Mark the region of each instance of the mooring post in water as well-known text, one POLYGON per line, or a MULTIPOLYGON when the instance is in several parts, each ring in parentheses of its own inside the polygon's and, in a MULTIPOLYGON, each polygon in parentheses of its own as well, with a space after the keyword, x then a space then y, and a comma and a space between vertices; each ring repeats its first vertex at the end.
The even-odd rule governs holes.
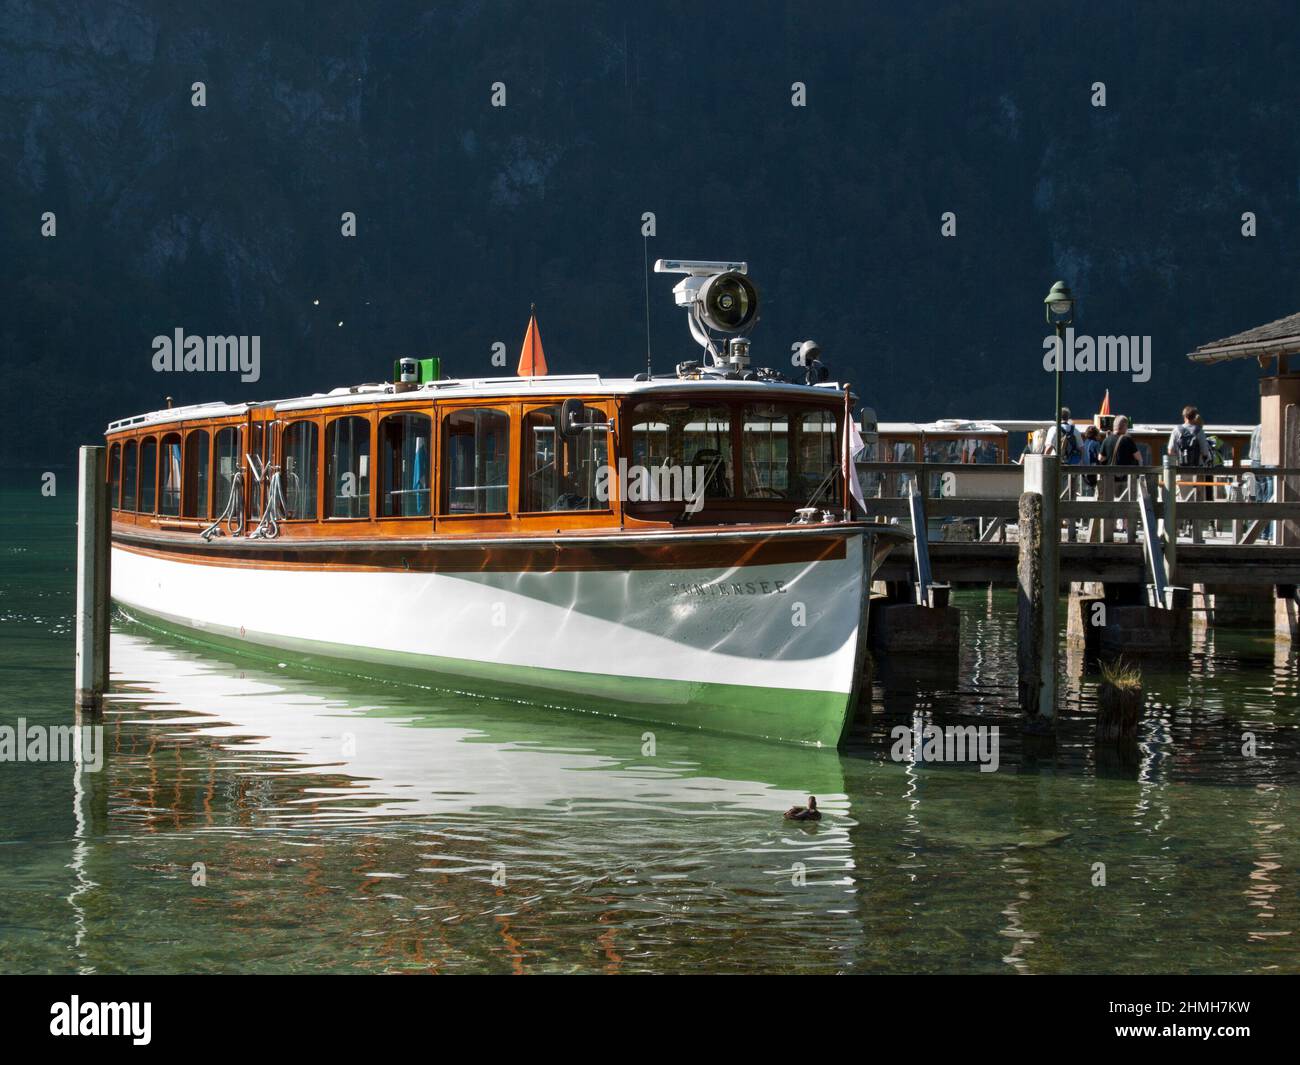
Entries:
POLYGON ((110 513, 105 468, 105 448, 101 446, 82 446, 79 452, 78 515, 77 528, 77 593, 75 647, 75 709, 97 716, 102 713, 104 695, 107 689, 109 669, 109 559, 110 513))
POLYGON ((1041 572, 1042 501, 1038 493, 1026 492, 1020 496, 1018 515, 1017 619, 1018 697, 1022 712, 1028 717, 1037 717, 1040 687, 1042 586, 1041 572))
POLYGON ((1020 704, 1027 716, 1055 722, 1057 675, 1059 569, 1058 466, 1056 456, 1028 455, 1024 461, 1024 492, 1020 501, 1018 585, 1019 684, 1020 704))

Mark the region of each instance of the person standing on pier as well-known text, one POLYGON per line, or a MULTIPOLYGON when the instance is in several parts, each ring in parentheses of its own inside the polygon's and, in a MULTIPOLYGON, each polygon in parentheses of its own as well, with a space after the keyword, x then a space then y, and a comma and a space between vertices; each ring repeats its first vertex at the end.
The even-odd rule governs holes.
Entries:
MULTIPOLYGON (((1096 424, 1087 427, 1083 434, 1083 464, 1087 466, 1095 466, 1101 463, 1102 435, 1096 424)), ((1090 490, 1095 490, 1098 480, 1097 475, 1087 475, 1084 479, 1090 490)))
POLYGON ((1062 407, 1059 413, 1058 423, 1049 429, 1044 446, 1044 454, 1060 454, 1063 465, 1079 465, 1083 460, 1083 441, 1078 429, 1072 422, 1070 408, 1062 407), (1058 439, 1061 443, 1058 449, 1058 439))
MULTIPOLYGON (((1101 463, 1114 466, 1137 466, 1141 464, 1141 459, 1137 444, 1128 433, 1129 423, 1126 416, 1120 415, 1115 419, 1112 433, 1103 441, 1101 449, 1101 463)), ((1131 485, 1129 475, 1115 477, 1116 498, 1127 498, 1131 493, 1122 492, 1123 487, 1131 485)), ((1124 524, 1121 519, 1116 526, 1116 532, 1124 532, 1124 524)))
POLYGON ((1167 453, 1174 458, 1180 466, 1202 466, 1208 463, 1211 453, 1211 449, 1199 417, 1199 413, 1196 407, 1189 405, 1182 409, 1183 424, 1174 428, 1171 432, 1167 446, 1167 453))

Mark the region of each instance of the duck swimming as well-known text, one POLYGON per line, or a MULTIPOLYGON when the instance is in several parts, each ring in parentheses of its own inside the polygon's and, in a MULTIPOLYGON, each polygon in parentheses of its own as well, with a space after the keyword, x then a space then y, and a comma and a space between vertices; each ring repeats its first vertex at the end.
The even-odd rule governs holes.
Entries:
POLYGON ((796 821, 819 821, 822 815, 818 809, 815 796, 809 795, 808 807, 798 806, 793 806, 784 813, 784 819, 796 821))

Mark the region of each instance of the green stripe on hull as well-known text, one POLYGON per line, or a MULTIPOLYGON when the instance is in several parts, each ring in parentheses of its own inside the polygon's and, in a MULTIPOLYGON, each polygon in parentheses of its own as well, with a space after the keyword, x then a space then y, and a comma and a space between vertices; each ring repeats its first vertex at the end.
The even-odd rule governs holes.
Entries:
POLYGON ((202 644, 232 650, 263 660, 280 661, 288 651, 294 662, 333 672, 463 691, 465 682, 473 683, 475 693, 551 708, 592 713, 626 720, 775 741, 827 747, 838 747, 851 722, 850 696, 845 693, 745 686, 721 683, 621 677, 575 671, 471 661, 258 634, 242 637, 224 630, 191 626, 182 620, 119 604, 127 617, 202 644))

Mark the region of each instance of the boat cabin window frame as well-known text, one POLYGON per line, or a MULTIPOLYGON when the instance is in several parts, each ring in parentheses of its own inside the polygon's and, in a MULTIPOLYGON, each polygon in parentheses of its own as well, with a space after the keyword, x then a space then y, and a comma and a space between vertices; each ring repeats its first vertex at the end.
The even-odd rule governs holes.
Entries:
MULTIPOLYGON (((516 512, 511 510, 512 503, 516 498, 518 473, 512 439, 516 432, 520 402, 492 402, 479 398, 462 404, 439 406, 438 417, 439 426, 438 501, 437 520, 455 523, 465 521, 502 521, 515 517, 516 512), (451 466, 464 452, 462 443, 453 444, 452 421, 470 414, 495 414, 497 423, 504 426, 505 438, 491 462, 497 466, 504 462, 503 474, 482 471, 478 456, 480 435, 478 424, 474 429, 474 484, 467 486, 454 486, 451 466), (491 501, 486 493, 500 491, 503 510, 452 511, 450 494, 454 491, 485 492, 485 501, 491 501), (479 484, 480 477, 503 477, 504 484, 479 484)), ((466 434, 462 432, 456 435, 462 439, 466 434)))
MULTIPOLYGON (((818 505, 828 509, 842 506, 842 430, 843 412, 827 404, 812 405, 783 397, 769 399, 745 399, 740 406, 739 435, 741 446, 741 463, 739 467, 739 483, 732 487, 740 492, 732 498, 738 502, 771 502, 804 504, 825 483, 818 505), (764 408, 784 416, 784 487, 758 485, 751 489, 748 485, 752 455, 746 448, 747 436, 752 435, 761 443, 763 431, 757 427, 764 419, 775 425, 775 420, 766 418, 764 408), (804 438, 811 438, 810 428, 802 423, 814 412, 829 417, 831 423, 830 440, 830 465, 818 469, 812 482, 804 468, 807 451, 804 438), (792 478, 802 479, 804 483, 798 495, 790 496, 792 478), (756 427, 751 430, 751 419, 756 427)), ((768 462, 769 472, 776 467, 776 450, 774 446, 768 462)), ((816 439, 821 445, 826 442, 823 430, 816 439)), ((768 429, 769 441, 774 442, 773 430, 768 429)))
POLYGON ((153 515, 157 514, 160 455, 159 437, 152 434, 139 437, 139 456, 137 470, 136 504, 135 509, 136 514, 153 515), (146 450, 150 459, 146 465, 146 450), (146 498, 146 487, 149 493, 146 498))
POLYGON ((213 519, 222 514, 229 501, 227 486, 233 488, 235 475, 243 469, 244 461, 243 448, 244 428, 242 423, 219 423, 211 426, 212 452, 209 475, 212 506, 210 513, 213 519), (228 438, 225 434, 232 434, 234 441, 234 451, 228 455, 223 447, 223 438, 228 438), (228 457, 232 459, 230 472, 228 477, 221 473, 222 460, 228 457))
MULTIPOLYGON (((326 523, 368 523, 375 520, 375 481, 373 460, 375 452, 375 410, 349 409, 324 417, 323 452, 320 464, 321 478, 321 520, 326 523), (343 453, 335 443, 342 426, 348 422, 362 423, 365 427, 363 452, 358 445, 359 435, 351 431, 343 453), (352 474, 358 481, 353 494, 335 494, 335 481, 352 474), (353 507, 364 504, 364 513, 334 513, 340 500, 354 500, 353 507), (341 454, 348 467, 336 478, 334 473, 336 460, 341 454)), ((349 425, 349 431, 356 428, 349 425)))
POLYGON ((321 508, 321 428, 319 417, 310 416, 284 421, 278 425, 276 447, 280 469, 285 508, 283 522, 291 524, 315 524, 319 519, 321 508), (296 453, 291 454, 291 435, 303 426, 310 428, 309 461, 312 467, 305 479, 297 469, 298 461, 302 456, 296 453), (294 513, 292 509, 295 499, 295 492, 301 491, 304 486, 311 486, 310 507, 302 507, 303 513, 294 513), (296 479, 298 489, 291 489, 291 478, 296 479))
POLYGON ((123 452, 123 470, 122 509, 130 514, 139 513, 139 485, 141 437, 130 437, 125 442, 123 452))
POLYGON ((209 520, 211 513, 211 459, 212 433, 206 425, 190 427, 184 434, 181 504, 182 518, 194 520, 209 520))
POLYGON ((374 490, 376 521, 432 522, 434 514, 434 501, 437 490, 437 453, 434 412, 431 408, 410 406, 380 413, 377 417, 374 430, 375 450, 377 454, 371 474, 374 490), (424 435, 401 432, 401 447, 395 449, 388 426, 410 425, 413 418, 417 425, 422 421, 426 430, 424 435), (388 513, 389 508, 395 496, 404 505, 413 497, 418 508, 420 495, 424 495, 424 508, 413 513, 388 513), (409 457, 411 468, 423 474, 424 489, 418 488, 418 481, 409 488, 402 487, 408 474, 407 440, 414 440, 414 448, 409 457), (394 460, 397 464, 398 488, 389 487, 394 475, 394 460), (424 456, 421 460, 419 442, 425 440, 424 456))
POLYGON ((162 434, 158 442, 157 459, 157 489, 153 513, 160 517, 179 519, 181 515, 184 478, 183 438, 179 429, 173 429, 162 434))
POLYGON ((117 511, 121 509, 122 466, 122 443, 119 439, 110 444, 106 473, 110 503, 110 509, 117 511))
POLYGON ((584 430, 579 436, 565 439, 560 431, 560 416, 564 400, 557 399, 524 403, 520 412, 518 489, 515 498, 519 518, 550 518, 558 514, 610 516, 613 512, 613 476, 607 476, 605 483, 605 498, 601 506, 599 480, 596 470, 592 472, 589 484, 570 473, 566 478, 577 491, 566 493, 552 492, 552 502, 558 502, 562 496, 597 504, 580 507, 531 507, 529 479, 541 471, 532 468, 537 459, 537 449, 529 438, 534 416, 546 414, 554 419, 550 428, 556 443, 554 460, 560 457, 558 441, 566 445, 565 464, 574 458, 580 468, 583 464, 583 454, 596 452, 595 438, 603 438, 604 458, 603 466, 610 468, 615 446, 614 435, 608 426, 612 416, 608 399, 583 399, 587 422, 603 422, 601 429, 584 430), (583 488, 591 489, 584 495, 580 494, 583 488))
MULTIPOLYGON (((728 482, 726 495, 706 492, 701 508, 693 514, 686 512, 683 501, 656 499, 630 499, 632 486, 619 486, 623 514, 636 521, 700 521, 703 511, 725 523, 742 516, 749 520, 787 520, 805 502, 800 499, 779 499, 769 495, 744 496, 745 429, 742 422, 746 408, 769 404, 783 405, 795 412, 808 413, 818 410, 834 421, 838 455, 844 418, 842 394, 835 400, 818 402, 805 397, 751 393, 654 393, 627 396, 621 405, 618 458, 627 460, 629 470, 663 456, 652 446, 648 454, 638 455, 636 424, 646 421, 640 412, 651 405, 673 405, 712 411, 726 410, 729 421, 728 465, 722 473, 728 482)), ((843 477, 832 478, 818 505, 831 509, 842 506, 843 477)), ((683 447, 694 451, 694 456, 683 453, 682 462, 693 463, 702 452, 719 448, 701 449, 698 441, 688 445, 685 438, 693 431, 688 424, 679 430, 683 447)), ((706 483, 712 483, 714 475, 706 472, 706 483)), ((667 457, 672 457, 672 443, 669 439, 667 457)))

